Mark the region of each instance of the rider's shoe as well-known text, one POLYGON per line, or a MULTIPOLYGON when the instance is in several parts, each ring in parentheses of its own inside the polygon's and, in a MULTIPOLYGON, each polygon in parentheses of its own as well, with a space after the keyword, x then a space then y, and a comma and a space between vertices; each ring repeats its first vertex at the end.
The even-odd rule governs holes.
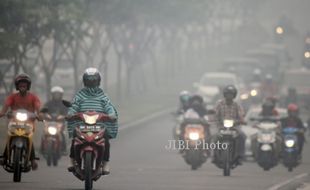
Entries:
POLYGON ((104 161, 103 163, 102 170, 102 174, 105 175, 109 175, 110 173, 110 168, 107 161, 104 161))
POLYGON ((74 170, 74 159, 70 158, 70 162, 68 168, 67 168, 69 172, 73 172, 74 170))
POLYGON ((31 166, 32 170, 37 170, 38 166, 37 162, 34 160, 31 161, 31 166))

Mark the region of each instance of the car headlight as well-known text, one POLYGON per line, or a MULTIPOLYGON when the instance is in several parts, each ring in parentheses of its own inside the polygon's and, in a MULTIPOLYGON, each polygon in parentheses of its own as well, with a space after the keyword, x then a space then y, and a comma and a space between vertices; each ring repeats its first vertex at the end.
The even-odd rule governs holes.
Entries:
POLYGON ((248 98, 248 94, 243 94, 239 97, 243 100, 249 99, 248 98))
POLYGON ((286 147, 290 148, 294 146, 295 142, 294 140, 290 139, 291 140, 286 140, 285 143, 286 147))
POLYGON ((98 114, 96 115, 91 116, 84 114, 83 115, 85 122, 86 123, 92 125, 96 123, 99 116, 98 114))
POLYGON ((310 52, 308 51, 307 50, 304 54, 305 59, 306 58, 310 58, 310 52))
POLYGON ((191 132, 190 134, 189 132, 189 139, 192 140, 198 140, 199 138, 199 133, 195 132, 191 132))
POLYGON ((257 96, 258 93, 257 90, 253 89, 253 91, 252 89, 250 93, 251 95, 251 96, 255 97, 253 96, 257 96))
POLYGON ((234 123, 234 120, 224 120, 224 127, 228 128, 233 127, 234 123))
POLYGON ((25 113, 17 112, 16 115, 16 119, 23 122, 27 120, 28 118, 28 117, 27 113, 25 113))
POLYGON ((51 135, 56 135, 57 131, 57 128, 53 126, 49 126, 48 129, 48 133, 51 135))

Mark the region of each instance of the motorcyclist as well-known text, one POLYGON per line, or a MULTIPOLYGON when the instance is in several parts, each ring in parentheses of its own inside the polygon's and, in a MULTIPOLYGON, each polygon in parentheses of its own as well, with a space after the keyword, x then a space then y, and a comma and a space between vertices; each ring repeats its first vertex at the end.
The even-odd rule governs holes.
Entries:
MULTIPOLYGON (((26 74, 20 74, 15 77, 14 83, 15 87, 15 89, 19 92, 11 94, 7 97, 4 103, 4 105, 0 113, 0 117, 2 117, 6 114, 8 110, 15 111, 19 109, 24 109, 30 112, 39 114, 40 110, 41 103, 38 97, 33 93, 29 92, 29 91, 31 87, 31 78, 26 74)), ((33 170, 36 170, 38 166, 35 160, 35 155, 34 146, 32 145, 30 158, 31 164, 33 170)), ((1 160, 1 164, 5 166, 7 159, 7 148, 5 148, 3 155, 3 160, 1 160)), ((34 131, 36 126, 35 121, 32 121, 34 126, 34 131)), ((38 115, 39 119, 41 119, 41 115, 38 115)))
POLYGON ((255 68, 257 69, 254 69, 253 74, 251 81, 253 83, 261 83, 262 81, 262 74, 260 69, 259 68, 255 68))
POLYGON ((288 116, 282 119, 281 118, 281 123, 282 129, 283 129, 287 127, 292 127, 300 129, 300 130, 297 136, 298 138, 299 153, 300 159, 301 157, 301 156, 305 139, 304 134, 305 129, 302 121, 300 117, 299 116, 299 109, 297 105, 295 104, 290 104, 287 106, 287 110, 288 116))
POLYGON ((265 79, 262 83, 260 90, 262 93, 263 98, 272 97, 276 96, 278 92, 278 87, 273 79, 272 75, 271 74, 267 74, 265 77, 265 79))
MULTIPOLYGON (((235 86, 233 85, 228 85, 223 89, 223 93, 224 99, 220 100, 216 105, 215 108, 215 118, 217 122, 218 127, 221 127, 223 124, 223 120, 226 118, 230 118, 240 124, 244 123, 244 113, 243 109, 238 103, 234 101, 237 95, 237 90, 235 86)), ((236 143, 240 146, 238 146, 239 150, 239 158, 238 160, 239 164, 242 164, 242 160, 244 159, 245 149, 245 144, 246 136, 239 126, 235 128, 237 129, 239 134, 237 140, 240 143, 236 143)), ((217 141, 219 137, 220 136, 216 136, 214 141, 217 141)))
POLYGON ((183 90, 185 91, 180 92, 179 97, 179 106, 177 110, 177 114, 181 114, 185 112, 188 109, 189 105, 189 100, 191 96, 191 93, 189 91, 183 90))
POLYGON ((262 109, 259 115, 263 117, 277 117, 279 114, 275 107, 276 107, 276 101, 272 98, 266 98, 263 103, 262 105, 262 109))
POLYGON ((287 106, 292 103, 295 104, 297 104, 298 98, 296 88, 292 87, 289 87, 288 90, 288 94, 285 101, 286 105, 287 106))
MULTIPOLYGON (((104 157, 102 161, 102 169, 104 174, 109 174, 110 170, 108 165, 110 154, 110 146, 109 139, 116 138, 118 130, 118 114, 115 108, 108 97, 100 87, 101 77, 99 71, 95 68, 90 67, 86 69, 83 75, 83 80, 84 88, 77 93, 74 98, 72 105, 69 109, 67 118, 69 119, 68 128, 69 136, 74 138, 76 136, 74 128, 82 123, 70 120, 70 117, 79 112, 82 112, 92 110, 94 111, 108 114, 110 118, 114 118, 114 121, 101 123, 98 123, 98 125, 105 126, 107 131, 105 134, 105 144, 104 157)), ((72 140, 70 151, 70 165, 68 169, 70 171, 74 171, 74 145, 73 147, 74 140, 72 140)))
MULTIPOLYGON (((45 103, 43 107, 48 109, 48 114, 54 114, 63 116, 67 115, 68 109, 68 108, 64 106, 62 102, 63 96, 64 91, 62 87, 58 86, 55 86, 51 88, 51 91, 52 99, 45 103)), ((62 152, 66 153, 66 141, 64 131, 64 127, 61 131, 62 145, 62 152)), ((41 144, 41 151, 43 147, 41 144)), ((63 127, 65 126, 64 124, 63 127)))

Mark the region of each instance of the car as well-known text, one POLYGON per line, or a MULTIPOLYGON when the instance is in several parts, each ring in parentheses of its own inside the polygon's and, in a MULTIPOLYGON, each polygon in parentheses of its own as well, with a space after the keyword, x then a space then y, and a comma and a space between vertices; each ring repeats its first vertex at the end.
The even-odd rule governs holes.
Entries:
POLYGON ((243 79, 243 81, 251 81, 252 79, 254 70, 257 69, 262 70, 259 60, 255 59, 256 58, 242 57, 234 57, 226 59, 222 62, 221 71, 228 72, 232 72, 243 79))
POLYGON ((246 51, 246 56, 249 57, 259 60, 262 70, 263 73, 266 74, 271 74, 275 79, 280 80, 281 74, 283 73, 284 69, 284 67, 281 67, 280 61, 278 56, 276 52, 273 50, 266 48, 260 48, 256 49, 253 49, 246 51))
MULTIPOLYGON (((252 136, 256 134, 258 131, 257 129, 252 126, 254 126, 256 121, 252 121, 251 118, 255 118, 259 117, 259 113, 261 112, 261 107, 259 106, 252 106, 248 111, 245 117, 245 121, 246 125, 242 125, 241 128, 244 133, 245 133, 246 137, 246 148, 245 153, 246 157, 253 157, 253 152, 251 146, 251 140, 252 136)), ((283 118, 287 116, 287 111, 286 109, 281 107, 277 107, 276 110, 277 110, 279 114, 279 118, 283 118)))
POLYGON ((214 105, 216 101, 222 97, 222 93, 221 92, 222 88, 226 86, 231 84, 235 86, 238 90, 239 91, 243 86, 241 81, 237 76, 236 74, 227 72, 208 72, 203 75, 198 83, 194 83, 194 89, 195 87, 197 91, 196 93, 202 96, 207 104, 208 105, 214 105))

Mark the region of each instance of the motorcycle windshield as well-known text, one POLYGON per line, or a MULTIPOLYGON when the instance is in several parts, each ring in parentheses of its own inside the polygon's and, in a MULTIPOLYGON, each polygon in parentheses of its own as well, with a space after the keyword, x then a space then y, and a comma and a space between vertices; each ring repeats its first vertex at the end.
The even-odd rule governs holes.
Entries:
POLYGON ((285 128, 281 131, 285 134, 290 134, 295 133, 299 130, 297 128, 291 127, 287 127, 289 128, 285 128))

